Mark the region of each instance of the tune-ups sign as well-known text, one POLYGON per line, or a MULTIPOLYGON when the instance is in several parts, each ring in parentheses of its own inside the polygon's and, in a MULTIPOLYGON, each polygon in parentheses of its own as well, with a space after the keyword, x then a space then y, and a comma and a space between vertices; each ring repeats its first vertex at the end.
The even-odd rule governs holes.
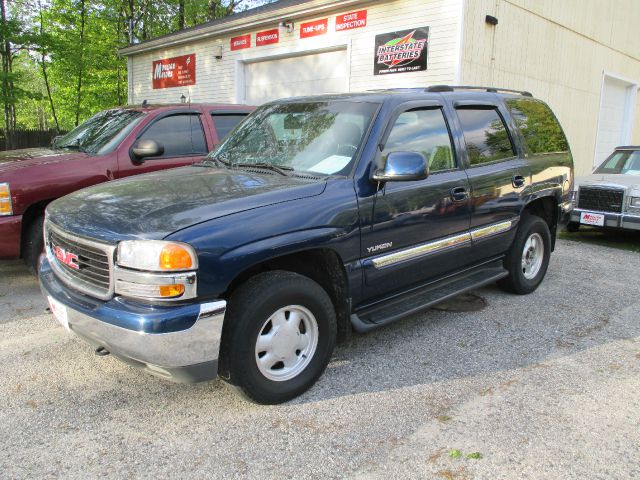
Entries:
POLYGON ((153 89, 176 87, 194 85, 196 82, 196 75, 195 64, 196 58, 195 54, 186 55, 154 61, 152 67, 153 89))
POLYGON ((428 47, 429 27, 422 27, 414 29, 378 35, 375 38, 375 48, 374 75, 378 75, 419 71, 427 70, 427 59, 428 47))

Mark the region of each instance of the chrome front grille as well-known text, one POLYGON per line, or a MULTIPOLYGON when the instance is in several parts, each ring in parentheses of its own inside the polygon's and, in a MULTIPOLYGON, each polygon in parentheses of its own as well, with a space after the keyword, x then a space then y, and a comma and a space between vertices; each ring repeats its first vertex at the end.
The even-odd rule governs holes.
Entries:
POLYGON ((110 299, 113 294, 113 271, 115 246, 100 242, 85 239, 64 231, 49 222, 45 222, 45 239, 48 258, 56 275, 65 283, 83 293, 102 299, 110 299))
POLYGON ((580 187, 578 195, 578 208, 588 210, 604 212, 613 212, 617 213, 622 212, 624 196, 624 191, 620 189, 613 189, 589 187, 580 187))

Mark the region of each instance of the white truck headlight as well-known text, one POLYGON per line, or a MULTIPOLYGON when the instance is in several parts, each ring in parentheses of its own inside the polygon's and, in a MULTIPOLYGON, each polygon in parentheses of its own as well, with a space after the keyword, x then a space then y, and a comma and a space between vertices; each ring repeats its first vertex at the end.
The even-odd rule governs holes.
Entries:
POLYGON ((158 272, 197 270, 197 257, 193 248, 189 245, 185 243, 153 240, 134 240, 119 242, 117 254, 117 265, 138 270, 158 272))
POLYGON ((144 300, 161 301, 180 300, 193 298, 197 297, 197 276, 195 271, 198 266, 196 253, 190 245, 179 242, 148 240, 121 241, 118 246, 115 273, 115 293, 126 297, 144 300))
POLYGON ((640 197, 631 197, 629 202, 630 206, 636 208, 640 208, 640 197))
POLYGON ((13 214, 13 209, 12 202, 9 185, 8 183, 0 183, 0 216, 5 216, 13 214))

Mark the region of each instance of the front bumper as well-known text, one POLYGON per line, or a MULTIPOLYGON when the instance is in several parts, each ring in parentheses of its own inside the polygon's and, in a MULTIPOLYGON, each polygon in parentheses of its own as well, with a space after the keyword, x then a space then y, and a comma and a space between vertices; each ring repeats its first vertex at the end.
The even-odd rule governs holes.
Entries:
POLYGON ((205 303, 168 306, 164 305, 148 305, 126 301, 117 297, 107 301, 103 301, 75 292, 56 278, 47 259, 43 256, 40 264, 39 275, 41 288, 45 297, 51 297, 66 307, 69 329, 95 347, 102 347, 125 362, 159 376, 182 382, 193 382, 214 378, 217 374, 217 364, 226 304, 223 300, 205 303))
POLYGON ((581 216, 581 212, 605 215, 604 226, 599 228, 610 228, 640 231, 640 215, 635 215, 627 213, 619 213, 603 212, 574 208, 571 213, 571 222, 580 223, 581 216))
POLYGON ((20 256, 21 235, 22 215, 12 215, 10 216, 4 216, 0 217, 0 259, 5 259, 16 258, 20 256))

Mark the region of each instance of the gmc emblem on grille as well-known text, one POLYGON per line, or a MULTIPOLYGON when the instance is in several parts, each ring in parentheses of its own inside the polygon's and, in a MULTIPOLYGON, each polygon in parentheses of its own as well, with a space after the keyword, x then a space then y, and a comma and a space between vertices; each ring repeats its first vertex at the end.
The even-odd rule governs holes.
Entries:
POLYGON ((69 252, 57 246, 53 246, 53 252, 58 261, 70 267, 75 269, 79 269, 78 258, 76 254, 69 252))

